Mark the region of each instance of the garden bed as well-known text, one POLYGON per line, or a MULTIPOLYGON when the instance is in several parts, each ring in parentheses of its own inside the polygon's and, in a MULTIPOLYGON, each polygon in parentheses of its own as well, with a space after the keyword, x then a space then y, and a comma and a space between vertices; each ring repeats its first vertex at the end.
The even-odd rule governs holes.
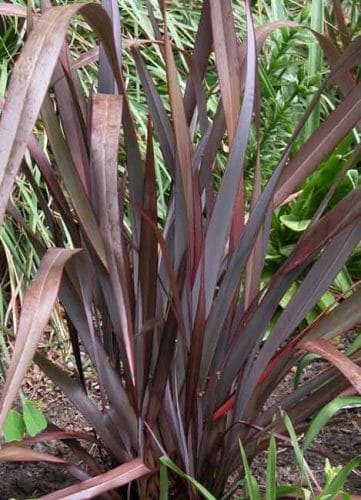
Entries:
MULTIPOLYGON (((317 479, 322 485, 323 479, 325 457, 328 457, 333 465, 340 463, 345 464, 354 457, 361 455, 361 412, 358 408, 339 412, 321 432, 314 442, 313 447, 317 452, 307 452, 306 459, 317 479)), ((0 500, 37 498, 43 495, 65 487, 75 482, 74 478, 61 466, 49 464, 34 464, 2 463, 0 467, 0 500)), ((91 429, 74 407, 62 396, 61 392, 49 386, 45 379, 35 366, 32 373, 35 382, 32 386, 28 380, 26 392, 46 404, 46 412, 47 419, 58 427, 70 431, 90 431, 91 429)), ((277 466, 277 475, 279 484, 298 484, 300 480, 300 474, 292 449, 278 443, 277 466)), ((36 445, 39 451, 43 451, 58 456, 64 457, 73 463, 77 463, 76 458, 63 443, 54 441, 46 445, 36 445)), ((265 482, 266 457, 263 453, 253 462, 253 471, 261 487, 265 482)), ((361 494, 361 476, 357 473, 352 473, 347 483, 346 491, 351 494, 361 494)), ((279 389, 280 394, 292 387, 292 377, 290 374, 279 389)), ((315 363, 313 367, 308 367, 304 377, 311 377, 320 368, 319 363, 315 363)), ((93 448, 91 453, 96 456, 98 462, 104 466, 105 457, 99 457, 97 448, 93 448)), ((278 395, 273 393, 272 400, 276 399, 278 395)), ((240 498, 237 492, 233 498, 240 498)))

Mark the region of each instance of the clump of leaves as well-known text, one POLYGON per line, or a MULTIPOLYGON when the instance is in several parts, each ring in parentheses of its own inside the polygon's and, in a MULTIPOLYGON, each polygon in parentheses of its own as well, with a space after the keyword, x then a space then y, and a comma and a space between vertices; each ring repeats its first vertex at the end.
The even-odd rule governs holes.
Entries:
MULTIPOLYGON (((354 78, 354 69, 360 62, 360 37, 354 40, 341 52, 329 38, 315 34, 332 68, 293 134, 269 182, 261 190, 262 156, 256 154, 254 187, 250 200, 244 193, 244 167, 251 127, 259 130, 259 97, 257 91, 257 57, 267 36, 279 27, 297 28, 286 20, 255 29, 249 1, 245 2, 248 39, 238 44, 230 0, 204 0, 193 53, 181 52, 189 65, 189 77, 183 94, 179 83, 175 56, 177 48, 168 37, 165 2, 159 2, 164 21, 158 26, 150 2, 146 2, 156 44, 163 56, 168 86, 168 103, 164 103, 142 57, 142 40, 123 41, 134 58, 149 112, 146 153, 140 153, 135 117, 131 113, 121 67, 121 26, 116 2, 103 1, 110 18, 98 3, 75 4, 53 8, 44 0, 42 16, 28 16, 32 29, 14 67, 0 121, 0 216, 12 217, 28 235, 41 261, 38 272, 25 294, 14 349, 0 403, 1 430, 31 359, 61 388, 96 431, 98 438, 120 466, 102 475, 92 459, 86 461, 94 478, 85 479, 84 472, 72 466, 70 470, 82 482, 50 498, 63 498, 74 493, 96 496, 140 477, 131 490, 141 498, 159 495, 159 458, 166 455, 185 475, 171 478, 170 494, 195 499, 198 491, 190 477, 217 497, 223 493, 228 476, 241 465, 238 442, 240 438, 250 459, 267 445, 266 431, 283 427, 282 419, 272 421, 277 406, 288 412, 296 426, 345 390, 361 391, 360 352, 356 349, 348 358, 328 342, 331 337, 345 333, 360 320, 360 290, 356 290, 325 316, 297 335, 293 332, 331 284, 361 238, 361 188, 354 189, 328 211, 328 191, 304 233, 265 288, 260 285, 269 238, 272 213, 310 176, 361 119, 361 84, 354 78), (86 59, 74 63, 64 40, 71 19, 80 13, 99 37, 99 92, 85 99, 76 70, 86 59), (26 169, 30 158, 41 172, 43 187, 36 190, 52 238, 50 247, 30 228, 10 199, 18 169, 26 169), (57 297, 63 306, 77 365, 76 378, 36 349, 57 297), (309 350, 325 358, 333 365, 265 410, 263 405, 293 365, 309 350), (323 90, 336 81, 343 99, 296 152, 292 149, 323 90), (158 223, 157 190, 154 144, 158 144, 171 179, 164 226, 158 223), (208 115, 208 99, 202 84, 214 50, 220 93, 218 108, 212 119, 208 115), (86 390, 80 349, 85 349, 98 376, 101 398, 97 406, 86 390), (264 335, 284 295, 301 275, 302 282, 265 339, 264 335), (219 152, 229 150, 223 175, 215 181, 219 152), (47 140, 42 148, 32 130, 36 123, 44 128, 47 140)), ((0 459, 49 459, 19 445, 4 445, 0 451, 0 459)), ((352 168, 360 149, 355 149, 348 167, 352 168)), ((67 439, 64 434, 51 431, 51 438, 67 439)), ((87 435, 74 433, 71 438, 90 439, 87 435)))

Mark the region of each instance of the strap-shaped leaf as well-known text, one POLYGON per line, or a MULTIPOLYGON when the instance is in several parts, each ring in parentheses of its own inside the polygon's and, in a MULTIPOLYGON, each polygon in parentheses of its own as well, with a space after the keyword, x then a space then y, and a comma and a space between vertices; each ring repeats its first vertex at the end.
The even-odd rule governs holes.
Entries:
POLYGON ((41 462, 59 464, 67 464, 66 460, 60 458, 46 453, 38 452, 34 450, 16 445, 11 444, 3 446, 0 450, 0 462, 41 462))
POLYGON ((303 344, 301 348, 319 355, 330 362, 333 365, 342 373, 361 395, 361 367, 348 358, 334 346, 324 339, 320 339, 316 340, 310 340, 303 344))
POLYGON ((240 64, 238 54, 237 40, 232 10, 232 4, 231 0, 210 0, 210 5, 212 28, 217 69, 219 78, 222 101, 224 109, 229 141, 231 143, 237 126, 240 104, 241 85, 240 84, 240 64))
MULTIPOLYGON (((204 274, 205 284, 206 318, 210 311, 212 299, 216 289, 216 285, 223 257, 226 241, 228 237, 233 216, 233 209, 238 191, 247 145, 254 104, 256 63, 254 29, 249 5, 247 2, 247 16, 249 52, 248 53, 246 86, 239 119, 222 183, 215 205, 205 239, 205 267, 204 274)), ((210 325, 206 328, 201 367, 201 379, 204 381, 216 347, 220 332, 210 325)), ((201 274, 201 270, 199 265, 194 295, 198 296, 201 274)), ((212 321, 211 316, 217 316, 219 311, 214 310, 210 317, 210 324, 212 321)), ((222 313, 224 319, 229 311, 227 306, 222 313)), ((227 300, 231 298, 225 294, 219 298, 227 300)), ((234 290, 239 283, 238 279, 234 286, 234 290)))
POLYGON ((131 482, 151 472, 143 463, 140 459, 137 458, 121 465, 118 467, 93 478, 83 481, 79 484, 71 486, 50 494, 43 496, 41 500, 82 500, 97 497, 101 494, 131 482))
MULTIPOLYGON (((181 216, 182 222, 175 226, 180 228, 180 239, 186 237, 191 263, 193 262, 195 244, 194 239, 194 186, 192 174, 191 161, 193 152, 189 129, 187 123, 183 99, 179 82, 177 70, 175 63, 171 44, 167 33, 165 33, 165 55, 167 74, 167 78, 171 108, 177 156, 176 160, 179 166, 179 179, 176 183, 176 199, 179 204, 179 211, 177 215, 181 216), (183 234, 184 227, 182 229, 184 216, 186 221, 185 235, 183 234)), ((166 18, 165 9, 163 5, 163 16, 166 27, 166 18)))
POLYGON ((119 132, 122 118, 123 98, 119 96, 100 94, 93 98, 92 107, 91 157, 93 168, 94 185, 93 190, 95 194, 98 208, 98 217, 103 238, 106 248, 106 253, 114 295, 117 305, 120 323, 117 328, 121 329, 127 357, 132 376, 134 377, 133 331, 132 324, 129 292, 127 278, 129 274, 121 232, 121 225, 118 197, 118 187, 117 183, 118 171, 119 132))
POLYGON ((324 407, 320 410, 318 414, 313 418, 308 429, 303 442, 303 452, 310 446, 312 442, 321 430, 326 425, 336 412, 346 407, 349 407, 355 405, 359 407, 361 403, 361 398, 358 396, 353 396, 349 397, 341 397, 337 398, 330 402, 324 407))
POLYGON ((79 382, 73 379, 65 372, 50 361, 44 356, 40 354, 36 354, 34 360, 51 380, 60 388, 86 419, 93 427, 105 444, 118 460, 122 461, 129 458, 129 454, 123 449, 125 448, 120 437, 120 433, 115 432, 113 428, 109 428, 106 424, 106 420, 105 416, 87 396, 79 382))
POLYGON ((54 155, 72 203, 75 209, 82 227, 103 265, 107 268, 107 261, 104 247, 104 243, 99 230, 97 221, 94 212, 90 203, 84 186, 79 175, 67 143, 63 137, 60 125, 56 117, 55 111, 49 97, 46 96, 43 103, 42 110, 42 116, 54 155))
POLYGON ((0 6, 0 15, 5 16, 26 17, 27 15, 27 8, 23 6, 19 5, 14 5, 6 3, 2 3, 0 6))
MULTIPOLYGON (((247 8, 248 43, 247 74, 245 92, 240 114, 221 186, 216 201, 205 239, 205 271, 206 317, 209 313, 211 302, 215 290, 226 243, 228 238, 234 211, 234 207, 242 175, 248 139, 248 135, 254 106, 256 63, 254 29, 250 9, 247 8)), ((197 296, 199 291, 200 267, 198 267, 198 271, 195 294, 197 296)), ((211 349, 212 344, 208 342, 206 337, 205 343, 211 349)))
MULTIPOLYGON (((120 66, 122 63, 122 30, 120 14, 117 0, 102 0, 102 5, 108 14, 112 22, 112 26, 117 56, 120 66)), ((99 93, 112 94, 116 93, 116 82, 112 68, 107 59, 103 46, 101 44, 99 54, 99 93)))

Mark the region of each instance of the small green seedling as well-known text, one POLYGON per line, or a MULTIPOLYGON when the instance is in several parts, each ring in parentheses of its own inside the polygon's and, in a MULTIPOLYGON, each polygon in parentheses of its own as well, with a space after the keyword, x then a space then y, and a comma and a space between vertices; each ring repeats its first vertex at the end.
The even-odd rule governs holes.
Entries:
POLYGON ((47 426, 47 422, 45 417, 41 411, 37 407, 36 403, 28 400, 23 396, 21 396, 22 410, 22 414, 16 410, 10 410, 3 430, 5 442, 20 441, 22 440, 25 434, 32 436, 36 435, 43 431, 47 426))

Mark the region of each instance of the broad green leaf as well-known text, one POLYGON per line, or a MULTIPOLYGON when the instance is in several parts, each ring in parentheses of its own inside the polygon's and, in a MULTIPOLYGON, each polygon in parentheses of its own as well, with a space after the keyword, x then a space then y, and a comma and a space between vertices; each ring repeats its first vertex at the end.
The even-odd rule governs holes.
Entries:
POLYGON ((5 423, 3 432, 4 436, 5 442, 17 441, 21 441, 24 435, 25 431, 25 427, 23 418, 21 414, 15 410, 10 410, 5 423))
POLYGON ((288 227, 290 229, 295 232, 302 232, 307 228, 311 221, 310 219, 302 220, 298 220, 296 216, 295 216, 291 214, 287 215, 281 215, 280 219, 284 226, 288 227))
POLYGON ((42 431, 46 429, 47 425, 47 421, 45 417, 37 407, 33 401, 29 401, 23 398, 22 403, 23 415, 24 421, 26 428, 27 433, 31 436, 34 436, 38 434, 42 431))
POLYGON ((298 288, 298 284, 297 283, 293 283, 286 293, 282 298, 280 302, 280 306, 284 309, 288 304, 291 300, 296 292, 298 288))
POLYGON ((310 446, 312 442, 321 430, 338 411, 346 407, 353 406, 361 406, 361 397, 354 396, 356 397, 342 397, 334 399, 321 409, 313 419, 306 433, 303 444, 303 452, 310 446))
POLYGON ((294 248, 295 248, 295 244, 289 244, 287 245, 283 245, 279 248, 279 252, 283 257, 287 257, 288 258, 291 254, 294 248))
POLYGON ((330 291, 326 291, 322 297, 320 299, 318 303, 318 305, 322 311, 328 310, 329 309, 334 305, 336 304, 336 301, 334 296, 330 291))

